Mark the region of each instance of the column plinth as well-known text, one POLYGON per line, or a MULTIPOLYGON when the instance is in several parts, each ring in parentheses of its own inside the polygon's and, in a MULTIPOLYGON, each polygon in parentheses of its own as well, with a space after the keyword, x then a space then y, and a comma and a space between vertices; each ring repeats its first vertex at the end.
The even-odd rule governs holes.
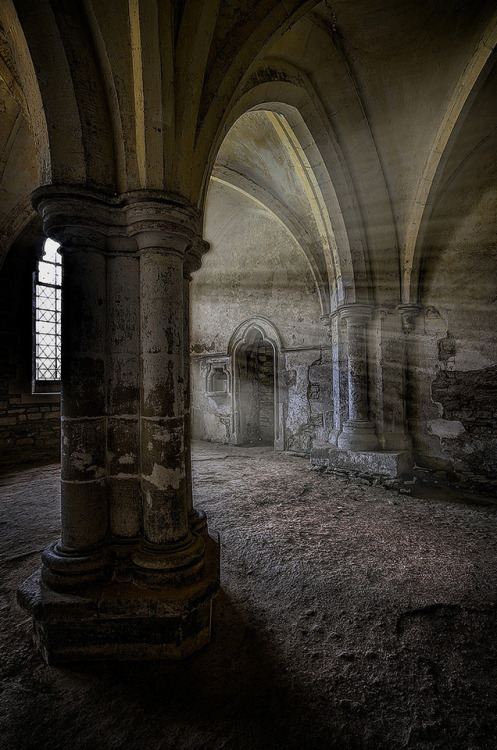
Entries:
POLYGON ((62 390, 62 537, 42 554, 42 568, 19 587, 18 601, 33 617, 35 642, 48 662, 98 658, 134 659, 182 658, 209 642, 213 599, 219 587, 219 546, 207 533, 206 520, 193 509, 190 466, 188 289, 190 270, 198 265, 204 245, 199 235, 200 213, 181 198, 157 191, 141 191, 108 198, 85 189, 46 187, 34 192, 33 204, 43 217, 45 233, 62 244, 63 261, 62 390))

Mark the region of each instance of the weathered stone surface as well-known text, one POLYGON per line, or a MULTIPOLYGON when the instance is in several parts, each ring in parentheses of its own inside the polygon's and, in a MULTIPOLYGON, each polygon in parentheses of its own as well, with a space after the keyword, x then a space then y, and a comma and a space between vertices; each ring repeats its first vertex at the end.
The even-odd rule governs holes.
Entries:
POLYGON ((341 450, 334 447, 322 446, 317 446, 312 449, 310 460, 312 465, 345 471, 358 472, 365 475, 397 478, 412 472, 412 462, 409 453, 405 451, 394 452, 386 451, 369 451, 341 450))
POLYGON ((163 591, 145 589, 130 583, 115 583, 74 596, 70 594, 57 594, 42 584, 38 570, 18 588, 18 602, 33 618, 35 643, 47 663, 54 664, 69 661, 100 659, 135 660, 162 659, 182 659, 206 645, 211 637, 212 603, 219 586, 219 559, 217 545, 210 539, 205 556, 206 563, 202 580, 190 585, 183 585, 177 589, 169 587, 163 591))
MULTIPOLYGON (((184 269, 185 259, 198 244, 199 212, 185 201, 144 193, 106 199, 87 190, 38 189, 34 200, 43 216, 45 228, 63 241, 62 438, 61 539, 43 552, 41 574, 19 587, 19 603, 34 617, 36 642, 47 660, 95 658, 182 658, 206 643, 210 636, 211 609, 219 578, 219 545, 207 535, 205 520, 192 509, 189 450, 187 375, 188 338, 184 323, 190 266, 197 263, 197 248, 184 269), (116 237, 124 240, 116 257, 116 237), (121 582, 127 582, 127 594, 121 593, 121 582), (95 211, 100 221, 93 227, 95 211), (126 320, 121 332, 120 317, 126 320)), ((35 411, 27 416, 43 417, 35 411)))
POLYGON ((444 451, 451 456, 454 469, 462 475, 466 473, 486 476, 493 479, 497 477, 497 439, 495 435, 494 420, 497 413, 497 366, 481 370, 459 371, 440 371, 432 385, 432 398, 442 406, 442 419, 430 422, 430 431, 439 437, 444 451))

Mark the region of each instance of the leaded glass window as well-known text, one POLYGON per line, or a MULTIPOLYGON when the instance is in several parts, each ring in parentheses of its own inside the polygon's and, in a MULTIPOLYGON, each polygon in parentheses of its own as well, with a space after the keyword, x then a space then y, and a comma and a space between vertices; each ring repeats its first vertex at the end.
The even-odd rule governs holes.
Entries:
POLYGON ((50 239, 46 239, 44 246, 44 253, 38 264, 35 287, 35 355, 34 362, 36 390, 39 390, 39 381, 48 385, 51 382, 60 380, 61 340, 61 276, 62 272, 61 259, 58 250, 61 245, 50 239))

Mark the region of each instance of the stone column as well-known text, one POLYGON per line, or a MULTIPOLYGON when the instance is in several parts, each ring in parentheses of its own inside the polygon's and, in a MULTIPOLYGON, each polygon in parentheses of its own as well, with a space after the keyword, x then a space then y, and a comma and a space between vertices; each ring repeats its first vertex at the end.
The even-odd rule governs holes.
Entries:
POLYGON ((338 439, 338 448, 356 451, 375 451, 378 447, 378 442, 373 423, 369 420, 367 358, 366 328, 371 315, 371 310, 369 306, 354 304, 340 308, 340 316, 347 321, 348 378, 349 418, 342 427, 342 431, 338 439))
POLYGON ((118 246, 109 248, 107 259, 107 337, 108 347, 107 380, 108 385, 107 404, 108 427, 107 442, 107 452, 110 528, 112 539, 122 547, 122 553, 126 555, 126 547, 140 536, 142 511, 140 477, 140 368, 139 345, 140 317, 139 296, 139 259, 134 250, 134 243, 129 248, 121 241, 118 246))
POLYGON ((33 616, 34 640, 48 663, 90 658, 135 659, 184 658, 210 641, 213 599, 219 587, 219 545, 207 534, 206 523, 192 508, 191 497, 188 397, 188 281, 195 248, 206 248, 199 236, 200 214, 187 202, 160 191, 142 191, 107 197, 82 188, 51 186, 35 191, 32 202, 42 215, 46 233, 63 244, 62 415, 62 538, 42 554, 43 566, 18 588, 18 603, 33 616))
MULTIPOLYGON (((415 334, 416 322, 423 310, 422 305, 417 303, 399 305, 397 309, 401 320, 403 357, 404 389, 405 393, 413 392, 414 384, 412 383, 413 373, 417 356, 416 347, 418 338, 415 334)), ((412 402, 405 398, 404 411, 404 416, 406 427, 406 431, 409 438, 409 445, 411 453, 413 454, 413 436, 416 430, 416 415, 413 411, 413 406, 412 402)))
POLYGON ((62 445, 61 484, 61 539, 50 546, 42 555, 42 581, 55 590, 65 590, 97 583, 110 578, 110 555, 107 543, 108 527, 106 453, 106 418, 105 414, 106 386, 106 261, 103 238, 99 233, 89 237, 74 231, 55 231, 55 238, 62 243, 62 269, 61 404, 61 441, 62 445))
POLYGON ((330 444, 336 446, 339 435, 341 431, 341 422, 342 395, 341 382, 342 352, 343 345, 340 339, 339 330, 339 316, 334 313, 327 316, 328 333, 331 345, 332 379, 333 420, 328 440, 330 444))
POLYGON ((136 235, 140 256, 141 401, 141 481, 143 500, 143 538, 139 549, 133 556, 133 578, 149 586, 161 587, 166 583, 195 580, 203 572, 204 540, 189 524, 191 501, 188 413, 185 406, 189 378, 185 368, 189 336, 185 335, 189 318, 184 278, 186 253, 197 241, 196 216, 185 207, 170 206, 165 215, 158 209, 155 219, 144 216, 142 207, 134 218, 139 224, 136 235))
POLYGON ((401 317, 393 307, 377 308, 372 329, 373 387, 376 421, 376 430, 382 450, 397 452, 410 450, 410 443, 407 431, 405 395, 405 344, 401 326, 401 317))

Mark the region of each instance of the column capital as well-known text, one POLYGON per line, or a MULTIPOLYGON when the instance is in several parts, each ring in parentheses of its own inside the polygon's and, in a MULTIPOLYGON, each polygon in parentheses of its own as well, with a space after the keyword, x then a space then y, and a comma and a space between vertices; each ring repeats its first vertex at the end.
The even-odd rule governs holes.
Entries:
POLYGON ((356 324, 364 324, 372 317, 373 307, 372 305, 356 304, 355 303, 342 306, 337 311, 341 318, 356 324))
POLYGON ((110 213, 112 206, 104 196, 96 192, 74 186, 54 185, 38 187, 31 195, 31 202, 33 207, 41 216, 45 234, 62 245, 67 250, 90 247, 102 251, 106 250, 108 227, 111 222, 110 213))
POLYGON ((125 218, 127 235, 134 238, 140 252, 153 251, 171 252, 180 255, 184 258, 186 254, 201 238, 201 212, 181 197, 159 191, 137 191, 121 195, 122 207, 125 218))
POLYGON ((421 312, 422 308, 421 304, 414 303, 412 304, 402 304, 397 307, 397 309, 401 316, 402 326, 404 333, 411 333, 415 327, 415 320, 421 312))
POLYGON ((203 239, 199 236, 197 240, 187 251, 185 258, 184 275, 187 280, 191 281, 191 273, 200 269, 203 255, 209 251, 210 247, 210 243, 203 239))
POLYGON ((68 185, 50 185, 41 187, 34 191, 31 197, 33 208, 41 215, 45 233, 67 249, 90 248, 110 253, 155 250, 176 253, 183 256, 201 240, 201 212, 181 196, 157 190, 139 190, 112 196, 86 188, 68 185))

